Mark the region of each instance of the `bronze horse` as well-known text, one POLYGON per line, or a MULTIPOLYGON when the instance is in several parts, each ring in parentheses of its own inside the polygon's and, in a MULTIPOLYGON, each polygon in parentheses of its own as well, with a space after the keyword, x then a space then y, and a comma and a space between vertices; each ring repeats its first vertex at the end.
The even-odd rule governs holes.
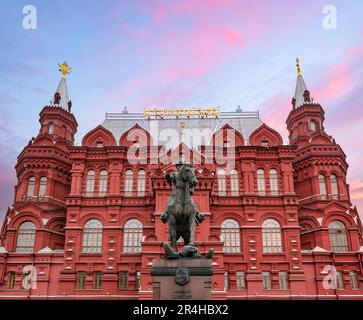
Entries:
POLYGON ((178 172, 166 175, 166 178, 169 184, 174 183, 175 187, 169 199, 166 209, 170 240, 174 252, 177 252, 177 241, 181 236, 184 240, 184 244, 190 246, 195 246, 194 241, 194 226, 195 222, 201 222, 202 216, 197 212, 195 203, 192 198, 192 196, 194 189, 198 182, 195 175, 195 168, 190 164, 182 164, 178 172))

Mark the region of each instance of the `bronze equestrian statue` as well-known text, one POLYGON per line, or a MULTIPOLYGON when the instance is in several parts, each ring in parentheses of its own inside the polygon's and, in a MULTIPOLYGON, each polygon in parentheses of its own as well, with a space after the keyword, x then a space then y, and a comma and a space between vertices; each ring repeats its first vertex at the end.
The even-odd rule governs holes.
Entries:
POLYGON ((190 257, 199 258, 200 256, 194 242, 194 229, 195 223, 199 224, 204 220, 204 216, 197 211, 195 202, 191 197, 198 182, 195 175, 195 170, 193 165, 184 163, 180 160, 176 164, 177 171, 166 175, 166 181, 174 187, 166 205, 165 211, 160 217, 163 223, 168 222, 170 242, 173 245, 171 250, 168 244, 164 244, 164 248, 167 258, 190 257), (184 240, 184 250, 178 254, 177 241, 181 236, 184 240))

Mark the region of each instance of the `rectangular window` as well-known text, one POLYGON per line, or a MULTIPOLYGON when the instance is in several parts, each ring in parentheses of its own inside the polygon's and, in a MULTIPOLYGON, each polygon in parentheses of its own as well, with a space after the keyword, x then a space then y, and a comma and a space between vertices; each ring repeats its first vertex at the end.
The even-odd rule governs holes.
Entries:
POLYGON ((344 289, 344 283, 342 273, 339 271, 336 272, 336 277, 337 289, 344 289))
POLYGON ((321 200, 326 200, 327 198, 327 193, 325 180, 325 176, 321 174, 318 176, 319 186, 321 200))
POLYGON ((102 288, 102 272, 98 271, 96 273, 95 271, 94 278, 94 289, 97 290, 101 290, 102 288))
POLYGON ((137 273, 136 284, 136 290, 140 290, 141 286, 141 272, 138 271, 137 273))
POLYGON ((16 272, 13 271, 9 272, 8 277, 8 289, 14 289, 15 283, 15 273, 16 272))
POLYGON ((242 290, 246 289, 245 280, 245 276, 243 271, 238 271, 236 274, 237 286, 237 290, 242 290))
POLYGON ((282 290, 286 290, 288 289, 288 285, 287 272, 279 272, 279 281, 280 289, 282 290))
POLYGON ((94 176, 90 176, 87 178, 86 185, 86 196, 88 197, 92 197, 94 192, 94 187, 95 183, 94 176))
POLYGON ((85 289, 86 273, 82 271, 81 272, 77 272, 76 287, 79 290, 83 290, 85 289))
POLYGON ((262 272, 263 282, 263 289, 266 290, 271 290, 271 277, 270 272, 262 272))
POLYGON ((354 271, 350 271, 350 280, 351 288, 354 289, 359 289, 358 284, 357 277, 357 273, 354 271))
POLYGON ((238 174, 231 174, 231 195, 234 196, 238 196, 239 194, 239 185, 238 174))
POLYGON ((225 272, 224 277, 224 289, 227 291, 229 288, 229 276, 228 272, 225 272))
POLYGON ((126 271, 121 271, 119 274, 119 289, 122 290, 127 290, 128 288, 128 272, 126 271))
POLYGON ((226 182, 224 174, 223 176, 219 176, 218 179, 218 195, 221 196, 226 196, 226 182))

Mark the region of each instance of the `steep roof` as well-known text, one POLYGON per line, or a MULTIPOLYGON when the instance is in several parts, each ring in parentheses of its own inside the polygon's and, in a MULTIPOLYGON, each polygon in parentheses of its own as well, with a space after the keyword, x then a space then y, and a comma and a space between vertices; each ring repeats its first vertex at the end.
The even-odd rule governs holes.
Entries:
POLYGON ((300 65, 298 57, 296 60, 297 70, 297 79, 295 93, 294 97, 295 99, 295 104, 294 108, 297 108, 303 105, 304 103, 304 93, 307 89, 301 72, 300 65))
MULTIPOLYGON (((70 100, 69 96, 68 91, 66 80, 65 78, 61 78, 61 79, 55 92, 57 92, 59 93, 61 98, 60 103, 59 105, 62 107, 66 109, 68 108, 68 103, 70 100)), ((56 104, 54 102, 54 96, 52 99, 52 104, 56 104)))

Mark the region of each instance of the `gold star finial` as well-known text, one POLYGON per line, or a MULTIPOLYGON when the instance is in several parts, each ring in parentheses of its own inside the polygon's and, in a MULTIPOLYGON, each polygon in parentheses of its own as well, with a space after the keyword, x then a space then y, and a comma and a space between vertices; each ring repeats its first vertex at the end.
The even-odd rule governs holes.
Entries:
POLYGON ((70 74, 72 70, 72 67, 69 67, 66 61, 62 64, 60 64, 58 63, 59 70, 62 74, 62 78, 65 79, 68 73, 69 74, 70 74))
POLYGON ((302 76, 300 65, 300 61, 299 58, 296 58, 296 62, 297 72, 298 76, 302 76))

